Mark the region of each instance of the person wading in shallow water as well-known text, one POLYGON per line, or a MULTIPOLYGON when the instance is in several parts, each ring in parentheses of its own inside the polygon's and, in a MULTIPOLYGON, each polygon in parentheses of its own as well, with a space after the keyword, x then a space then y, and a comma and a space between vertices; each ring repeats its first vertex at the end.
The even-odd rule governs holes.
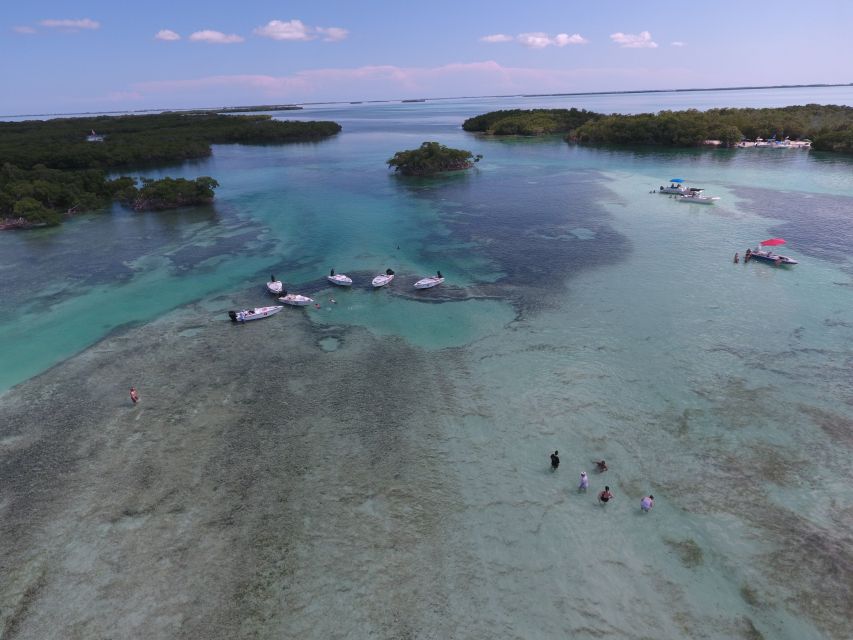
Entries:
POLYGON ((599 493, 598 498, 599 501, 602 505, 605 504, 614 498, 614 497, 610 490, 609 486, 605 486, 605 489, 599 493))
POLYGON ((558 455, 558 451, 555 450, 550 456, 551 464, 552 471, 555 471, 558 467, 560 463, 559 457, 558 455))
POLYGON ((134 405, 138 403, 139 399, 139 395, 135 387, 131 387, 130 390, 130 398, 132 402, 134 405))

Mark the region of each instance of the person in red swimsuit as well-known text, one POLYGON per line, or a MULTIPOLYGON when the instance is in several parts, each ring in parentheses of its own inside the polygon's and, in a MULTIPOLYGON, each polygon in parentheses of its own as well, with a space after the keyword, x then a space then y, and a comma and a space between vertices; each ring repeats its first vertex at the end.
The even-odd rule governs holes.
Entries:
POLYGON ((610 490, 609 486, 605 486, 605 489, 599 493, 598 497, 599 503, 605 504, 614 498, 614 497, 610 490))

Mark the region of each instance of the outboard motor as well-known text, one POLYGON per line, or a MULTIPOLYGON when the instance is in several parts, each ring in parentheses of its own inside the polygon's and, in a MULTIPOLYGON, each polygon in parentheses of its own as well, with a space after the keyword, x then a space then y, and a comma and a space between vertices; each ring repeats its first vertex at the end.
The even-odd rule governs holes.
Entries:
POLYGON ((392 269, 388 268, 385 273, 390 276, 390 275, 394 275, 395 273, 392 269))
POLYGON ((270 282, 275 282, 276 280, 275 276, 273 275, 275 274, 271 274, 271 277, 270 282))
POLYGON ((440 271, 437 271, 437 276, 438 278, 442 278, 443 277, 440 271))
POLYGON ((335 271, 336 270, 332 269, 330 271, 330 276, 334 276, 335 275, 335 271))
POLYGON ((227 312, 229 316, 233 322, 237 322, 237 312, 232 310, 232 311, 227 312))

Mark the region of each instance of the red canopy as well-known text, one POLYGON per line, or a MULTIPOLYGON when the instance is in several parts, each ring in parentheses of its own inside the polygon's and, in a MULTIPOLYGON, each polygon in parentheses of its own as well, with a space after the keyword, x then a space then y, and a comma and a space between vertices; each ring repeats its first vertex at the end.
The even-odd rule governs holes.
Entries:
POLYGON ((761 242, 760 243, 761 246, 776 246, 785 244, 787 242, 781 238, 772 238, 761 242))

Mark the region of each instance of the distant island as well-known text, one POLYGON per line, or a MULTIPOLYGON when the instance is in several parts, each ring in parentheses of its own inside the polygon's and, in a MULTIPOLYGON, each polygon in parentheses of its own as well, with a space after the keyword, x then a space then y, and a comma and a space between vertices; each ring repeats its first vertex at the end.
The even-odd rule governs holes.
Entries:
POLYGON ((733 146, 745 139, 772 138, 810 139, 814 150, 853 153, 853 107, 809 104, 779 108, 722 108, 699 111, 695 109, 631 115, 613 114, 609 115, 574 109, 543 109, 495 111, 467 119, 462 126, 464 130, 495 135, 564 135, 566 141, 580 144, 647 145, 681 147, 694 147, 713 141, 723 146, 733 146))
POLYGON ((303 106, 293 105, 257 105, 253 106, 243 106, 227 107, 215 110, 218 113, 239 113, 267 111, 303 110, 303 106))
POLYGON ((492 135, 518 135, 529 136, 563 134, 571 132, 587 122, 604 117, 604 115, 581 109, 573 108, 569 109, 536 109, 526 110, 518 109, 494 111, 465 120, 462 127, 465 131, 486 133, 492 135))
POLYGON ((115 200, 136 210, 159 210, 210 202, 218 182, 206 176, 193 180, 178 179, 144 180, 139 188, 135 178, 124 176, 110 180, 106 175, 123 169, 167 165, 212 155, 212 144, 277 144, 323 140, 341 131, 340 124, 328 121, 306 122, 273 120, 269 115, 236 116, 204 112, 167 112, 160 114, 55 119, 44 121, 0 122, 0 229, 21 229, 60 224, 67 214, 100 209, 115 200))
POLYGON ((423 142, 419 148, 397 152, 387 163, 389 167, 393 167, 395 171, 407 176, 425 176, 443 172, 468 169, 481 159, 481 155, 474 156, 471 151, 450 148, 435 142, 423 142))

